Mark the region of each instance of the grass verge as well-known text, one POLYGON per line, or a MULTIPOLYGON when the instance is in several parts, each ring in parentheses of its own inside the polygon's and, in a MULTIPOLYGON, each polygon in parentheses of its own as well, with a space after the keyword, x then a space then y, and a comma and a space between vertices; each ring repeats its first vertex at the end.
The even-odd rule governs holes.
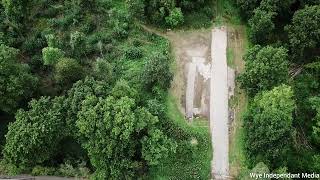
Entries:
POLYGON ((234 52, 232 48, 227 48, 227 64, 229 67, 234 68, 235 67, 234 58, 234 52))
POLYGON ((203 127, 203 123, 187 123, 183 116, 180 112, 177 106, 175 98, 171 95, 169 95, 166 102, 167 106, 167 114, 172 124, 169 126, 173 127, 169 131, 171 135, 178 137, 178 145, 177 152, 171 155, 167 158, 162 160, 161 164, 150 169, 150 179, 162 180, 167 179, 183 180, 188 179, 188 180, 195 179, 209 179, 210 177, 211 162, 212 156, 212 150, 208 125, 203 127))

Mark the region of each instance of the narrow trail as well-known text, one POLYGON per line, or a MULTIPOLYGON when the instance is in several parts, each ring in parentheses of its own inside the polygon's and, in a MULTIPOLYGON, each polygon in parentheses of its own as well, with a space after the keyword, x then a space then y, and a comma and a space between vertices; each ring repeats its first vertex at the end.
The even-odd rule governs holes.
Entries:
POLYGON ((210 127, 212 139, 213 149, 212 172, 212 177, 217 180, 221 180, 228 179, 229 167, 229 163, 228 152, 229 148, 228 117, 228 71, 226 54, 227 44, 227 33, 226 29, 222 27, 223 28, 215 28, 212 32, 212 39, 211 52, 212 62, 210 92, 210 127))

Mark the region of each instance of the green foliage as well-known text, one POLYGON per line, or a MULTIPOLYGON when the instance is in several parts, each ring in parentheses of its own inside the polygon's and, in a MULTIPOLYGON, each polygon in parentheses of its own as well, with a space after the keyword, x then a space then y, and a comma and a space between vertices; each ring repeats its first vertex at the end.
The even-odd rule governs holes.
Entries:
POLYGON ((98 58, 95 63, 94 66, 93 70, 94 72, 94 77, 99 80, 104 80, 108 82, 110 82, 113 78, 113 66, 108 61, 104 59, 98 58))
POLYGON ((173 28, 178 26, 182 24, 184 22, 184 18, 183 14, 181 10, 181 8, 175 8, 169 12, 171 13, 166 17, 165 18, 166 23, 168 26, 173 28))
POLYGON ((64 55, 63 51, 57 48, 49 47, 47 47, 42 49, 43 60, 44 65, 55 65, 64 55))
POLYGON ((211 22, 214 12, 213 8, 212 1, 208 0, 195 0, 197 1, 189 0, 184 0, 180 1, 172 0, 166 0, 162 1, 158 0, 140 0, 136 1, 130 0, 126 0, 128 5, 130 14, 133 16, 143 20, 146 20, 158 26, 175 28, 182 25, 186 23, 187 26, 199 28, 202 27, 207 27, 211 22), (199 24, 194 18, 193 20, 191 14, 198 17, 202 17, 204 19, 196 19, 202 21, 199 24), (186 22, 184 16, 188 16, 188 17, 186 22))
MULTIPOLYGON (((19 1, 3 0, 5 7, 0 4, 0 34, 0 41, 18 49, 22 52, 10 53, 10 65, 1 66, 1 72, 8 72, 4 77, 0 76, 1 86, 11 90, 17 87, 20 94, 17 98, 11 94, 4 94, 0 91, 1 101, 9 96, 16 107, 26 108, 16 113, 16 121, 10 125, 4 150, 5 163, 5 173, 30 173, 31 169, 33 175, 52 175, 88 177, 88 168, 95 172, 93 179, 133 179, 144 177, 152 167, 163 166, 163 162, 171 162, 171 166, 165 167, 172 172, 180 164, 186 164, 186 168, 180 167, 182 177, 190 177, 208 179, 211 158, 210 143, 207 130, 190 132, 187 127, 181 128, 179 124, 172 126, 172 122, 168 122, 165 112, 166 108, 163 101, 166 96, 172 77, 170 70, 169 45, 167 40, 137 27, 129 13, 124 1, 105 0, 75 1, 19 1), (40 77, 41 88, 55 89, 52 98, 42 98, 30 102, 29 108, 24 107, 29 99, 34 82, 28 80, 32 77, 26 65, 18 63, 18 60, 31 64, 32 72, 40 77), (64 141, 68 138, 77 143, 76 149, 64 141), (191 155, 193 159, 186 161, 181 157, 191 155), (122 50, 130 47, 123 56, 122 50), (9 80, 22 84, 17 86, 9 80), (193 139, 197 144, 190 144, 193 139), (83 165, 76 164, 85 161, 83 165), (104 58, 96 61, 97 57, 104 58), (8 82, 8 86, 1 85, 8 82), (89 76, 81 80, 85 75, 89 76), (177 137, 183 136, 183 140, 177 137), (67 90, 73 84, 72 88, 67 90)), ((207 0, 184 0, 180 3, 170 0, 164 1, 142 0, 140 1, 128 1, 131 15, 135 14, 137 18, 153 19, 165 26, 166 21, 172 26, 182 25, 184 14, 192 12, 206 18, 199 24, 211 21, 213 11, 207 0)), ((49 94, 39 89, 34 98, 49 94)), ((8 103, 2 106, 9 107, 8 103)), ((170 177, 179 177, 178 174, 170 177)), ((0 169, 2 174, 2 163, 0 169)))
POLYGON ((254 10, 254 14, 250 20, 249 19, 250 33, 250 38, 252 42, 257 43, 263 43, 267 41, 275 28, 275 26, 273 22, 273 18, 275 17, 276 13, 268 11, 262 10, 259 8, 258 8, 254 10))
POLYGON ((310 98, 310 102, 312 106, 312 109, 314 109, 316 113, 315 117, 313 119, 313 124, 314 124, 312 128, 313 129, 312 134, 313 139, 315 143, 320 145, 320 97, 318 96, 316 97, 310 98))
POLYGON ((320 156, 318 153, 316 156, 315 154, 312 158, 312 171, 317 172, 319 172, 320 170, 320 156))
POLYGON ((174 149, 174 147, 170 147, 172 143, 162 134, 155 134, 158 130, 154 132, 151 130, 156 128, 155 126, 158 120, 157 118, 151 115, 148 111, 143 108, 136 107, 134 100, 127 97, 123 97, 118 100, 112 97, 104 99, 93 96, 87 96, 86 100, 82 102, 82 108, 78 115, 77 126, 82 137, 82 143, 85 149, 87 150, 92 164, 95 168, 95 173, 94 175, 96 179, 104 179, 108 177, 110 179, 131 179, 137 176, 137 172, 144 166, 143 162, 146 161, 149 163, 156 163, 158 159, 166 156, 170 149, 174 149), (154 142, 160 143, 150 149, 147 145, 154 142), (143 151, 138 149, 142 147, 143 151), (152 134, 149 136, 145 133, 152 134), (136 157, 140 157, 144 159, 141 159, 136 157))
POLYGON ((262 0, 236 0, 237 4, 239 7, 244 17, 248 19, 249 18, 253 15, 253 11, 258 7, 259 7, 260 3, 262 0))
MULTIPOLYGON (((266 174, 270 173, 270 171, 267 165, 262 162, 259 162, 253 169, 247 172, 245 176, 240 178, 240 180, 252 180, 257 179, 252 177, 251 178, 250 174, 257 174, 255 175, 262 174, 266 174)), ((270 180, 270 178, 266 178, 262 177, 264 178, 260 178, 258 179, 266 180, 270 180)))
POLYGON ((30 102, 28 111, 23 110, 19 110, 16 115, 16 121, 9 125, 6 137, 6 143, 3 152, 4 158, 8 163, 24 168, 41 163, 51 158, 55 151, 60 139, 63 137, 65 126, 64 116, 62 112, 65 111, 63 104, 63 98, 61 97, 53 99, 43 97, 37 101, 35 100, 30 102))
POLYGON ((292 19, 292 24, 287 26, 287 28, 291 50, 291 51, 295 56, 297 58, 312 58, 317 51, 317 48, 319 48, 320 43, 320 5, 316 6, 308 6, 303 9, 296 11, 292 19))
POLYGON ((132 47, 128 48, 125 52, 125 57, 128 59, 134 60, 135 59, 139 59, 143 57, 143 53, 142 50, 137 47, 132 47))
POLYGON ((312 127, 313 125, 312 121, 314 113, 312 107, 309 100, 310 98, 318 95, 319 94, 318 90, 320 86, 320 84, 319 80, 310 70, 306 69, 301 73, 301 74, 296 77, 294 82, 293 83, 293 88, 294 90, 297 107, 295 122, 301 126, 303 126, 307 129, 312 131, 312 127))
POLYGON ((269 90, 276 86, 286 82, 288 78, 288 59, 287 50, 281 47, 280 48, 276 48, 269 46, 263 47, 256 45, 247 52, 244 57, 245 63, 246 61, 245 67, 245 71, 239 76, 238 80, 241 84, 241 88, 245 89, 248 93, 248 94, 252 96, 259 92, 263 90, 269 90))
POLYGON ((59 42, 56 36, 52 34, 49 34, 45 36, 47 41, 48 47, 59 47, 59 42))
POLYGON ((76 57, 80 57, 80 55, 82 55, 84 51, 85 47, 85 35, 81 32, 77 31, 70 33, 70 41, 69 43, 73 52, 73 53, 76 57))
POLYGON ((12 24, 11 25, 16 28, 17 28, 18 24, 19 26, 21 22, 25 18, 24 15, 27 14, 27 6, 30 1, 19 0, 13 1, 15 0, 2 0, 1 3, 3 5, 6 17, 12 24))
POLYGON ((77 119, 77 115, 81 108, 82 101, 86 100, 86 96, 95 96, 104 98, 108 96, 110 89, 109 91, 108 84, 104 81, 97 81, 93 78, 91 77, 87 77, 83 80, 79 80, 78 82, 74 83, 72 88, 69 90, 67 94, 67 98, 65 102, 67 107, 68 107, 67 116, 67 125, 70 133, 68 133, 72 136, 76 137, 77 133, 77 128, 75 127, 75 123, 77 119))
POLYGON ((169 88, 173 75, 171 71, 170 70, 170 64, 171 62, 168 56, 159 53, 155 53, 150 57, 149 58, 142 72, 143 72, 141 79, 144 83, 146 87, 152 87, 158 84, 161 88, 165 89, 169 88))
POLYGON ((75 59, 65 58, 63 58, 59 60, 55 66, 55 79, 59 84, 68 86, 80 79, 83 78, 84 74, 83 68, 81 66, 75 59))
POLYGON ((3 44, 0 44, 0 85, 1 83, 0 90, 0 110, 11 113, 15 112, 16 109, 21 101, 31 96, 33 91, 36 86, 37 82, 37 78, 34 77, 30 72, 29 66, 25 64, 18 63, 18 57, 19 51, 16 49, 7 46, 3 44))
POLYGON ((53 175, 55 174, 55 170, 54 168, 46 167, 39 166, 35 166, 32 170, 31 174, 34 176, 42 176, 49 175, 53 175))
POLYGON ((123 11, 118 10, 114 10, 111 15, 112 18, 110 24, 112 28, 112 35, 119 39, 122 39, 128 37, 129 31, 130 17, 128 13, 123 11))
MULTIPOLYGON (((167 158, 168 154, 173 152, 175 153, 176 146, 177 146, 174 142, 167 137, 165 136, 163 132, 157 129, 155 130, 151 130, 148 132, 148 136, 145 136, 142 140, 142 157, 147 161, 149 165, 158 165, 160 162, 162 158, 167 158)), ((152 115, 147 112, 146 110, 142 110, 141 112, 140 110, 138 117, 145 118, 147 117, 152 118, 152 115)))
POLYGON ((126 2, 128 5, 129 11, 131 16, 138 18, 143 19, 145 15, 145 11, 144 8, 145 10, 144 0, 127 0, 126 2))
POLYGON ((293 133, 294 133, 292 125, 293 119, 293 112, 295 107, 295 103, 293 99, 293 93, 290 86, 283 85, 276 87, 272 91, 267 91, 255 97, 249 108, 244 116, 245 141, 245 147, 250 158, 255 162, 263 161, 272 167, 276 167, 282 164, 286 158, 286 154, 288 151, 292 142, 293 133))
POLYGON ((127 97, 134 99, 136 99, 138 93, 135 89, 130 87, 128 82, 124 80, 121 79, 117 81, 111 92, 112 96, 116 98, 127 97))
POLYGON ((294 1, 295 0, 262 0, 259 8, 261 8, 263 10, 270 12, 289 13, 290 9, 290 7, 294 1))
POLYGON ((87 167, 86 168, 84 163, 80 163, 78 166, 74 166, 70 164, 66 163, 63 164, 62 163, 56 173, 57 175, 71 177, 81 177, 88 178, 90 175, 90 171, 87 167))
POLYGON ((160 162, 157 166, 151 166, 150 171, 150 179, 158 179, 156 180, 165 179, 210 179, 211 171, 211 167, 212 153, 210 136, 208 127, 203 125, 199 127, 194 123, 187 123, 183 115, 180 111, 177 105, 173 96, 169 95, 166 105, 166 117, 164 122, 161 122, 168 136, 172 137, 177 140, 177 145, 176 153, 172 153, 166 158, 162 158, 160 162))

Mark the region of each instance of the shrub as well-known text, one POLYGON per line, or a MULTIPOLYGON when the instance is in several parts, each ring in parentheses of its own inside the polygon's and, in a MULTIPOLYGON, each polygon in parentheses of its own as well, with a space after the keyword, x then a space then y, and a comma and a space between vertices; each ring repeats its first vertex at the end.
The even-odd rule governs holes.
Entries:
POLYGON ((40 176, 51 175, 55 175, 55 168, 48 167, 36 166, 32 169, 31 175, 32 174, 34 176, 40 176))
POLYGON ((164 54, 159 53, 155 53, 150 57, 145 65, 143 70, 142 72, 141 81, 145 83, 143 84, 148 88, 152 89, 154 86, 159 85, 162 89, 166 89, 169 88, 173 75, 171 71, 170 70, 170 60, 168 56, 164 54))
POLYGON ((121 39, 125 38, 128 36, 129 30, 129 25, 130 17, 126 12, 120 11, 113 11, 111 14, 111 19, 110 24, 113 29, 112 28, 112 33, 116 38, 121 39))
POLYGON ((144 18, 144 7, 145 9, 144 1, 142 0, 127 0, 127 2, 131 16, 139 18, 144 18))
POLYGON ((63 103, 64 99, 60 97, 53 99, 47 97, 43 97, 38 100, 32 100, 29 104, 29 111, 21 110, 17 111, 15 118, 17 120, 10 124, 8 128, 8 132, 6 136, 6 143, 3 151, 4 159, 10 164, 15 165, 20 168, 28 167, 42 163, 50 159, 54 153, 59 142, 63 136, 65 124, 64 120, 63 107, 64 109, 63 103))
POLYGON ((93 68, 94 73, 94 77, 95 77, 100 80, 111 81, 113 76, 113 68, 112 64, 111 64, 106 60, 98 58, 94 65, 94 70, 93 68))
POLYGON ((83 68, 81 66, 75 59, 66 58, 62 58, 55 66, 55 80, 62 85, 69 85, 74 82, 82 78, 84 74, 83 68))
POLYGON ((271 46, 261 47, 260 45, 256 45, 247 52, 244 57, 245 62, 246 62, 245 66, 245 70, 238 78, 239 83, 240 81, 240 86, 247 91, 250 96, 254 96, 257 93, 264 90, 269 90, 276 86, 286 82, 288 78, 288 71, 289 67, 287 50, 283 47, 275 48, 271 46))
POLYGON ((73 52, 73 55, 77 56, 78 57, 79 57, 86 52, 85 45, 85 37, 84 33, 77 31, 70 33, 70 42, 69 42, 73 52))
POLYGON ((257 162, 262 161, 268 164, 272 168, 281 166, 284 161, 287 157, 287 154, 293 142, 294 130, 292 125, 293 121, 293 114, 295 107, 295 102, 293 98, 293 92, 290 86, 282 85, 270 91, 266 91, 256 96, 243 117, 245 137, 245 146, 249 158, 252 158, 253 162, 257 162))
POLYGON ((270 38, 271 34, 275 28, 275 24, 273 22, 273 18, 275 17, 276 13, 263 10, 262 10, 259 8, 254 11, 254 15, 252 17, 249 21, 250 31, 250 39, 255 43, 266 43, 270 38))
POLYGON ((59 42, 57 38, 58 37, 56 37, 52 34, 48 34, 46 35, 45 36, 46 40, 48 45, 48 47, 59 47, 59 42))
POLYGON ((18 58, 19 50, 0 44, 0 67, 1 71, 0 76, 0 110, 6 112, 11 113, 15 112, 20 102, 26 98, 30 97, 37 84, 37 79, 30 73, 30 69, 28 65, 19 63, 18 58))
POLYGON ((170 14, 165 19, 166 23, 169 27, 173 27, 173 28, 178 26, 182 24, 184 22, 184 18, 183 14, 181 10, 181 8, 173 8, 175 9, 171 10, 170 14))
POLYGON ((64 54, 60 49, 51 47, 47 47, 42 49, 42 53, 43 57, 44 65, 53 65, 57 63, 59 59, 63 57, 64 55, 64 54))
POLYGON ((135 59, 139 59, 143 57, 143 54, 141 49, 136 47, 131 47, 125 51, 125 57, 128 59, 133 59, 131 60, 135 59))

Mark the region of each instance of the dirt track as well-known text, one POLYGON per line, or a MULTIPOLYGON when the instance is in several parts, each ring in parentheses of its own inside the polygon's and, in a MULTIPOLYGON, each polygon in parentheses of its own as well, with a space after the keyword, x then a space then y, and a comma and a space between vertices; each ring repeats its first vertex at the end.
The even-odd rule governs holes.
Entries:
POLYGON ((211 72, 212 72, 210 88, 210 126, 212 138, 213 149, 212 174, 215 179, 227 179, 229 169, 228 148, 229 137, 228 130, 228 71, 226 54, 227 44, 227 33, 226 29, 222 28, 216 28, 213 30, 211 50, 212 54, 212 68, 211 72))

